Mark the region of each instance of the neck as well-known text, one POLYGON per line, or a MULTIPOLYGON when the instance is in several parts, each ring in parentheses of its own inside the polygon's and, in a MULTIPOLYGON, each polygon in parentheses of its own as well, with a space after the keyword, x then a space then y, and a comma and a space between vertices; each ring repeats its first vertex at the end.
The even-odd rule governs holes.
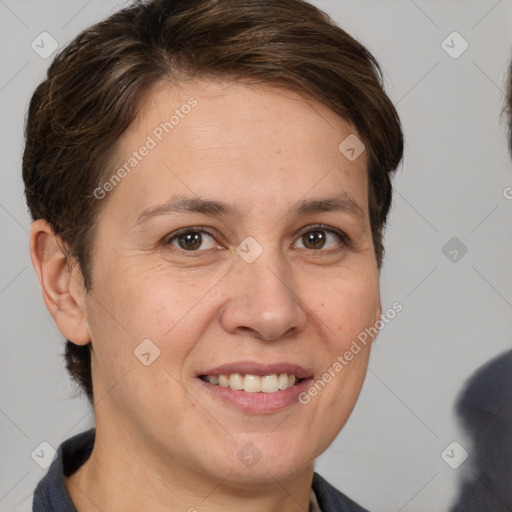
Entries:
POLYGON ((103 424, 97 418, 95 443, 90 458, 70 477, 65 478, 65 484, 76 509, 80 512, 110 512, 121 510, 128 512, 147 510, 154 512, 164 512, 179 510, 190 512, 214 512, 227 510, 273 512, 305 512, 309 510, 310 493, 314 469, 313 461, 287 480, 276 481, 268 473, 268 479, 252 485, 237 483, 231 472, 226 475, 210 475, 193 466, 194 460, 172 460, 132 430, 113 428, 103 424))

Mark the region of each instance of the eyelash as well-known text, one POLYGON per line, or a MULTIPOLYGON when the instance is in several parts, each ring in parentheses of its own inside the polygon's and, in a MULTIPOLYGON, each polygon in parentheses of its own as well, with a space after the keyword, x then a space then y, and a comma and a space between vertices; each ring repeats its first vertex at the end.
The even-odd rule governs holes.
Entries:
MULTIPOLYGON (((340 246, 329 249, 303 249, 315 253, 319 253, 330 254, 338 252, 350 245, 350 238, 343 231, 321 224, 316 224, 305 227, 299 234, 297 240, 307 233, 317 231, 324 231, 336 235, 340 240, 340 246)), ((205 233, 215 239, 215 234, 205 227, 201 226, 194 226, 181 229, 166 237, 163 241, 163 246, 171 246, 172 242, 182 235, 189 233, 205 233)), ((198 253, 205 251, 203 250, 193 250, 189 251, 176 247, 171 247, 174 249, 193 257, 198 253)))

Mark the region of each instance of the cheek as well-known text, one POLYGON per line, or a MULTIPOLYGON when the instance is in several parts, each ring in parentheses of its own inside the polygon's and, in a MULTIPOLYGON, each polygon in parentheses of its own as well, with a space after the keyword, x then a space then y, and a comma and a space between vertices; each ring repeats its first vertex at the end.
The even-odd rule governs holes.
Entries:
POLYGON ((327 292, 322 293, 319 300, 321 318, 327 327, 331 343, 341 350, 367 328, 373 326, 378 318, 378 311, 380 300, 378 280, 373 278, 348 281, 334 281, 327 292))
POLYGON ((182 369, 187 356, 200 336, 202 326, 198 315, 206 316, 201 298, 204 294, 204 288, 189 283, 185 284, 170 278, 153 279, 150 272, 140 272, 142 279, 129 272, 120 272, 109 279, 108 286, 96 289, 94 299, 90 299, 91 330, 95 355, 94 381, 100 396, 107 395, 142 424, 145 416, 150 417, 156 411, 161 411, 161 420, 170 420, 170 413, 164 408, 171 404, 175 416, 180 416, 175 411, 186 411, 187 398, 182 387, 182 369), (146 358, 147 366, 144 362, 145 354, 150 354, 146 358), (115 389, 115 393, 107 393, 111 389, 115 389))
POLYGON ((200 279, 185 279, 177 273, 166 273, 159 269, 134 269, 127 267, 109 279, 109 286, 103 290, 105 302, 112 314, 110 321, 115 320, 127 331, 134 340, 154 337, 155 341, 161 340, 174 329, 192 313, 194 308, 200 301, 205 291, 200 279))
MULTIPOLYGON (((145 269, 139 272, 124 271, 124 278, 115 280, 119 285, 110 287, 106 301, 115 304, 112 315, 102 315, 104 329, 100 340, 107 345, 104 350, 105 359, 115 360, 117 367, 116 375, 130 368, 139 369, 140 363, 134 356, 134 351, 138 351, 140 343, 146 343, 150 351, 158 354, 154 366, 164 368, 176 379, 181 381, 184 364, 188 355, 194 348, 208 324, 215 314, 215 304, 216 290, 211 288, 219 278, 215 276, 207 278, 145 269)), ((154 378, 152 372, 149 381, 154 378)))
POLYGON ((126 294, 135 294, 137 303, 135 309, 132 309, 130 321, 136 324, 138 332, 145 337, 153 336, 156 340, 166 344, 172 343, 177 349, 182 345, 187 345, 187 338, 194 339, 193 332, 198 331, 208 315, 208 305, 214 294, 208 291, 212 284, 209 279, 197 278, 186 278, 163 274, 156 280, 146 279, 143 286, 136 290, 127 290, 126 294), (188 337, 183 336, 184 331, 189 333, 188 337))
MULTIPOLYGON (((92 343, 99 369, 103 375, 104 380, 115 381, 122 377, 128 370, 142 366, 134 353, 141 344, 148 340, 154 343, 153 352, 164 354, 166 349, 162 343, 167 332, 167 338, 172 337, 173 329, 186 314, 186 305, 189 301, 187 294, 181 293, 181 288, 170 286, 161 281, 138 277, 132 273, 119 271, 116 275, 112 273, 102 286, 96 286, 88 302, 88 322, 90 327, 92 343)), ((139 276, 148 274, 140 273, 139 276)), ((176 351, 181 350, 176 346, 176 351)))

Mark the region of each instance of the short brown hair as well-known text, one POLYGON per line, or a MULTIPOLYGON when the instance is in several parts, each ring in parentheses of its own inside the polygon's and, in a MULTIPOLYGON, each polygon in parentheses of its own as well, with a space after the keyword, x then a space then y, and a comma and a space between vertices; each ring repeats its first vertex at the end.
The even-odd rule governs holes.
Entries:
MULTIPOLYGON (((55 57, 48 70, 46 79, 37 87, 30 101, 25 131, 26 143, 23 158, 23 176, 26 199, 33 220, 44 218, 62 239, 68 255, 79 264, 87 292, 92 289, 90 256, 93 244, 96 218, 108 200, 98 201, 92 193, 111 171, 109 161, 120 137, 134 120, 143 97, 155 83, 165 79, 175 83, 188 78, 218 78, 279 85, 320 101, 356 128, 368 151, 369 213, 376 260, 380 270, 384 253, 382 237, 392 197, 391 175, 399 165, 403 151, 403 135, 398 114, 383 88, 381 68, 368 50, 339 27, 322 11, 302 0, 155 0, 137 2, 82 32, 55 57)), ((67 340, 65 357, 68 372, 93 402, 89 346, 78 346, 67 340)))

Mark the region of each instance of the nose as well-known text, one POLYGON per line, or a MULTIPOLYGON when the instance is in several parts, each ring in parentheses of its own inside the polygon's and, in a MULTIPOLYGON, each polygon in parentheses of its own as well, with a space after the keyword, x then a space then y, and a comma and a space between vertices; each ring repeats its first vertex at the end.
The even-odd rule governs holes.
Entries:
POLYGON ((307 321, 304 303, 299 299, 297 283, 293 282, 293 275, 289 266, 279 255, 276 251, 265 250, 252 264, 241 259, 236 261, 235 271, 228 274, 227 279, 228 294, 231 298, 222 310, 221 321, 224 329, 229 333, 250 336, 267 341, 285 338, 296 335, 305 329, 307 321))

